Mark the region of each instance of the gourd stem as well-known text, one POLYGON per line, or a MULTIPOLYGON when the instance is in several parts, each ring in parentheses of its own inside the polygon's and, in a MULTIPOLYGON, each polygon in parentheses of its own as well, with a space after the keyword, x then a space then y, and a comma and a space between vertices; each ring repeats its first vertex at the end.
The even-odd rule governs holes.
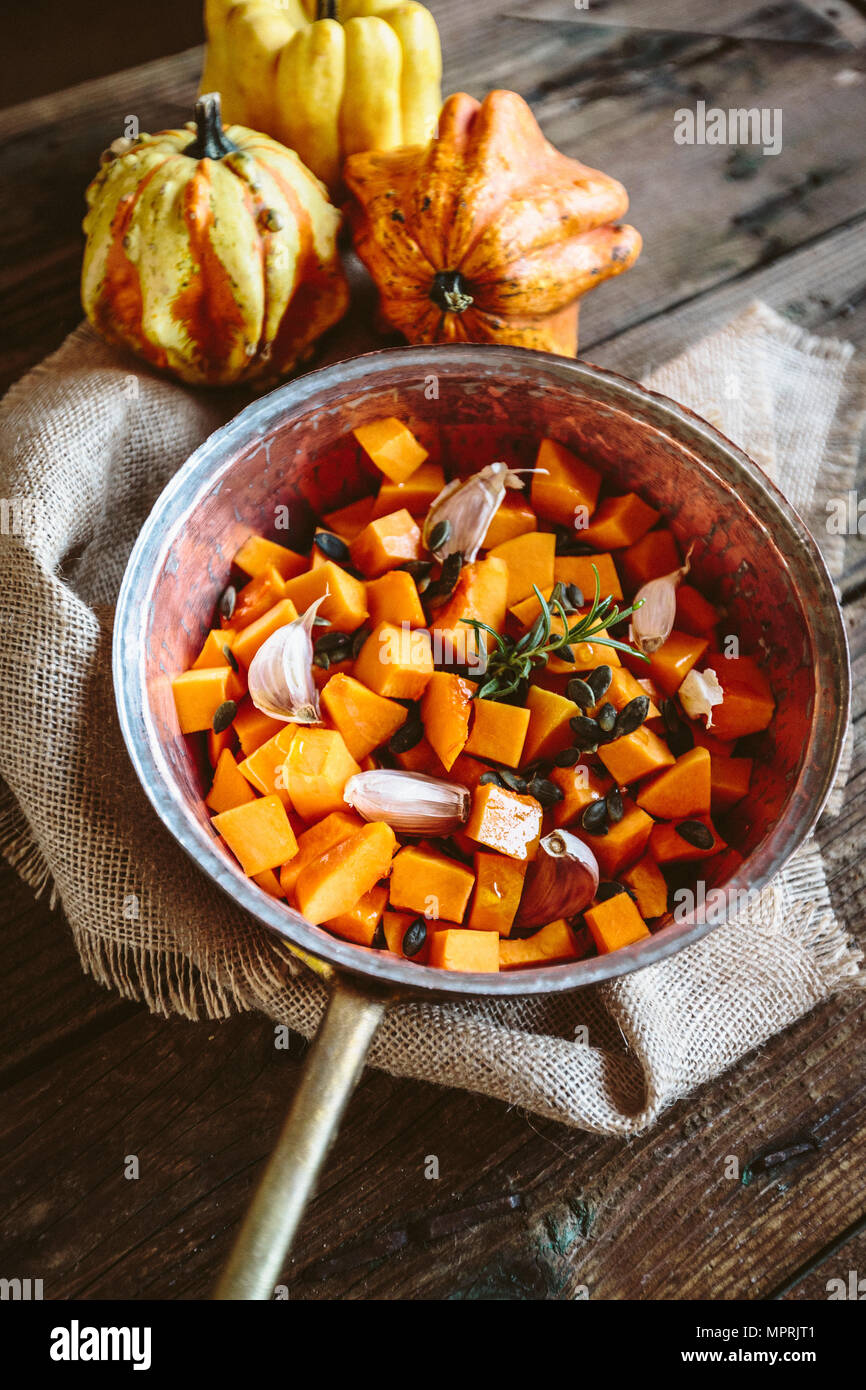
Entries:
POLYGON ((473 304, 473 296, 468 293, 468 285, 461 272, 454 270, 436 272, 430 291, 429 298, 444 312, 460 314, 473 304))
POLYGON ((220 159, 229 154, 237 151, 239 147, 228 138, 223 129, 221 115, 221 101, 219 93, 209 93, 199 97, 196 103, 195 116, 197 131, 195 139, 182 152, 194 159, 220 159))

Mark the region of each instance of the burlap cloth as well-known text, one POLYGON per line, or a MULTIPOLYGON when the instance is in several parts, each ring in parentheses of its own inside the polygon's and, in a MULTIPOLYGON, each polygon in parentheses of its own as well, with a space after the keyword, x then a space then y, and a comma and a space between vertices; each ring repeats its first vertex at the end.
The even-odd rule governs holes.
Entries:
MULTIPOLYGON (((242 915, 196 871, 158 823, 131 770, 116 722, 110 672, 111 610, 132 543, 156 496, 181 462, 235 406, 156 378, 119 357, 84 327, 10 391, 0 410, 0 593, 0 690, 2 694, 0 850, 27 882, 63 905, 84 969, 104 984, 158 1012, 212 1018, 254 1008, 310 1036, 319 1022, 325 995, 279 940, 242 915)), ((395 1006, 389 1011, 372 1048, 371 1064, 390 1072, 482 1092, 574 1126, 610 1134, 631 1135, 651 1124, 662 1108, 720 1072, 843 985, 860 981, 860 955, 832 913, 820 853, 812 840, 750 912, 672 958, 619 980, 571 996, 511 1003, 395 1006)), ((811 525, 836 573, 842 562, 842 539, 826 534, 826 499, 844 495, 852 484, 865 381, 847 344, 809 337, 757 304, 725 328, 655 374, 649 383, 709 417, 771 472, 811 525)))

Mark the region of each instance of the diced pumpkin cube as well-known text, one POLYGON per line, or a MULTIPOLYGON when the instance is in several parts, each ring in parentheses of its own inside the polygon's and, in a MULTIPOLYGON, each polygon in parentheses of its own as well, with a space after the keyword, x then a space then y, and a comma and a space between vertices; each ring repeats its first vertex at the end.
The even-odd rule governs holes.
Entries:
POLYGON ((491 973, 499 971, 499 936, 492 933, 451 928, 435 932, 430 943, 429 961, 431 965, 445 970, 469 973, 491 973))
POLYGON ((717 754, 707 755, 711 757, 711 809, 714 814, 719 814, 727 810, 745 797, 749 789, 752 771, 753 761, 750 757, 726 757, 717 754))
POLYGON ((610 824, 606 835, 594 835, 584 831, 578 824, 572 827, 574 832, 590 846, 596 856, 602 876, 609 879, 617 878, 622 869, 631 867, 642 855, 655 825, 651 817, 627 798, 623 798, 624 814, 620 821, 610 824))
POLYGON ((426 686, 421 704, 421 716, 427 740, 446 770, 450 769, 467 742, 475 685, 462 677, 448 672, 434 672, 426 686))
POLYGON ((362 624, 367 616, 366 585, 331 560, 327 562, 287 582, 284 596, 292 600, 299 614, 303 614, 313 602, 327 593, 318 611, 318 616, 325 618, 336 631, 353 632, 362 624))
POLYGON ((581 712, 576 703, 559 694, 533 684, 527 692, 526 707, 531 714, 523 751, 523 761, 529 763, 541 758, 549 758, 574 743, 569 720, 581 712))
POLYGON ((610 596, 617 600, 623 599, 623 592, 614 559, 608 552, 586 556, 556 556, 554 562, 554 582, 576 585, 580 589, 587 604, 591 603, 595 595, 596 573, 597 570, 600 598, 610 596))
POLYGON ((601 483, 601 475, 563 445, 546 437, 540 443, 535 466, 538 471, 532 474, 531 489, 532 504, 538 514, 556 524, 573 527, 576 519, 585 521, 595 510, 601 483))
POLYGON ((486 699, 475 699, 472 704, 473 716, 471 731, 465 747, 467 753, 514 768, 520 764, 530 720, 530 709, 486 699))
POLYGON ((317 820, 344 807, 343 790, 348 779, 360 771, 358 762, 352 757, 339 731, 310 726, 298 726, 283 767, 282 775, 293 806, 300 816, 307 822, 317 820))
POLYGON ((474 630, 466 625, 466 620, 473 619, 482 622, 497 632, 503 631, 505 623, 508 570, 506 562, 489 554, 486 559, 465 564, 451 597, 446 603, 434 610, 430 625, 431 632, 436 634, 445 654, 443 662, 451 652, 457 665, 471 665, 478 655, 479 647, 474 630))
POLYGON ((326 514, 323 518, 326 528, 349 544, 366 526, 372 518, 376 499, 372 496, 366 496, 333 512, 326 514))
POLYGON ((483 543, 483 548, 489 550, 518 536, 537 529, 537 519, 534 511, 525 498, 525 494, 514 490, 508 490, 490 521, 483 543))
POLYGON ((343 739, 352 757, 359 760, 388 741, 407 719, 409 713, 405 707, 376 693, 356 679, 338 672, 332 676, 322 691, 321 700, 323 708, 343 739))
POLYGON ((569 825, 579 817, 590 803, 605 796, 612 785, 610 779, 600 777, 595 771, 581 761, 571 767, 554 768, 549 775, 552 782, 562 790, 563 798, 553 806, 554 824, 558 827, 569 825))
POLYGON ((711 633, 719 621, 720 615, 710 602, 693 586, 684 582, 678 586, 676 600, 676 625, 679 630, 697 636, 706 636, 711 633))
MULTIPOLYGON (((472 791, 478 786, 483 773, 490 770, 489 765, 469 755, 464 751, 457 758, 448 772, 447 780, 462 784, 472 791)), ((434 771, 432 775, 444 776, 444 769, 440 768, 439 772, 434 771)), ((418 770, 427 771, 426 767, 418 770)))
POLYGON ((281 886, 286 896, 293 897, 296 883, 301 870, 339 843, 349 838, 363 828, 364 822, 353 812, 345 810, 331 813, 298 836, 298 850, 296 856, 281 868, 280 877, 281 886))
POLYGON ((510 607, 533 594, 533 584, 543 591, 553 585, 555 538, 554 533, 534 531, 522 534, 490 550, 488 557, 502 560, 507 568, 506 607, 510 607))
POLYGON ((710 753, 704 748, 696 747, 680 756, 673 765, 649 778, 642 785, 636 796, 636 803, 655 818, 668 820, 695 814, 710 814, 711 772, 710 753))
POLYGON ((286 595, 285 582, 273 565, 269 565, 240 589, 230 619, 221 621, 221 625, 231 628, 237 633, 262 616, 286 595))
POLYGON ((663 874, 650 854, 645 854, 636 863, 621 873, 620 880, 632 893, 636 900, 639 912, 645 920, 664 916, 667 911, 668 893, 668 886, 663 874))
POLYGON ((235 554, 234 562, 237 567, 252 578, 264 573, 272 566, 284 581, 292 578, 306 570, 307 562, 305 557, 279 544, 252 533, 235 554))
POLYGON ((269 716, 257 709, 249 698, 241 703, 232 726, 236 732, 242 751, 247 758, 258 748, 285 728, 285 723, 269 716))
POLYGON ((689 862, 709 858, 726 848, 725 842, 715 829, 708 816, 686 817, 676 822, 657 822, 653 827, 649 844, 650 852, 658 864, 665 864, 677 862, 689 862), (712 845, 705 848, 696 845, 682 835, 679 828, 684 822, 701 825, 711 832, 713 839, 712 845))
POLYGON ((585 910, 584 918, 600 954, 606 954, 631 944, 650 935, 648 928, 628 893, 620 893, 585 910))
POLYGON ((467 923, 468 929, 494 931, 504 937, 509 935, 522 893, 528 861, 520 861, 504 855, 479 851, 474 855, 475 889, 467 923))
MULTIPOLYGON (((521 628, 529 628, 541 611, 541 606, 536 595, 532 593, 528 597, 509 607, 508 613, 512 615, 521 628)), ((539 586, 540 591, 546 600, 551 596, 553 585, 539 586)))
POLYGON ((391 910, 385 910, 382 920, 384 933, 389 951, 405 959, 410 959, 419 964, 428 964, 429 949, 435 923, 427 922, 426 927, 426 938, 420 950, 412 956, 406 956, 402 946, 407 930, 420 914, 391 910))
POLYGON ((422 695, 433 673, 434 668, 429 635, 425 631, 403 629, 386 622, 381 622, 371 631, 356 660, 354 671, 355 677, 376 693, 387 698, 414 700, 422 695))
POLYGON ((246 627, 235 637, 232 649, 234 655, 241 665, 248 668, 255 654, 261 646, 274 632, 292 622, 298 615, 294 603, 289 599, 282 599, 264 614, 246 627))
POLYGON ((505 970, 538 967, 580 958, 581 952, 572 930, 564 919, 559 919, 544 926, 530 937, 499 940, 500 969, 505 970))
MULTIPOLYGON (((633 699, 649 693, 645 685, 624 666, 613 666, 612 671, 612 678, 608 689, 595 707, 593 713, 597 712, 604 703, 611 703, 618 712, 633 699)), ((651 699, 647 719, 658 717, 660 712, 658 707, 651 699)))
MULTIPOLYGON (((437 777, 446 778, 446 772, 440 760, 424 736, 411 748, 395 755, 399 766, 406 771, 418 772, 437 777)), ((454 777, 449 780, 459 780, 454 777)))
POLYGON ((712 714, 712 730, 716 738, 734 740, 767 728, 775 711, 775 703, 769 681, 755 660, 749 657, 728 658, 722 657, 710 663, 724 692, 724 698, 721 704, 714 707, 712 714))
POLYGON ((414 578, 405 570, 395 569, 367 584, 367 602, 371 627, 385 621, 398 627, 405 623, 412 628, 426 627, 426 619, 414 578))
POLYGON ((390 886, 390 900, 392 907, 422 913, 430 919, 461 923, 474 885, 474 874, 465 866, 443 854, 420 846, 409 846, 400 850, 394 860, 390 886))
POLYGON ((665 529, 652 530, 623 552, 620 559, 623 574, 632 591, 636 591, 649 580, 667 575, 679 569, 681 560, 677 544, 671 532, 665 529))
POLYGON ((294 890, 299 912, 314 925, 334 920, 351 911, 362 897, 390 872, 392 855, 398 844, 392 828, 380 822, 371 822, 303 867, 297 879, 294 890))
POLYGON ((658 521, 660 514, 633 492, 624 495, 606 498, 602 501, 589 524, 580 534, 580 540, 602 551, 625 549, 639 540, 658 521))
POLYGON ((711 756, 731 757, 736 743, 736 739, 719 739, 714 732, 706 730, 701 721, 690 721, 689 726, 693 736, 695 745, 704 747, 710 752, 711 756))
POLYGON ((403 509, 371 521, 368 525, 351 543, 350 550, 353 565, 369 579, 373 579, 409 561, 419 559, 422 552, 420 527, 407 510, 403 509))
POLYGON ((658 735, 644 724, 632 733, 600 746, 598 752, 599 757, 616 783, 622 787, 674 764, 675 759, 667 746, 658 735))
POLYGON ((428 452, 418 441, 406 425, 393 416, 354 428, 353 434, 372 462, 387 478, 396 483, 405 482, 421 465, 428 456, 428 452))
POLYGON ((210 631, 200 652, 191 669, 206 669, 232 665, 227 652, 231 652, 231 644, 236 635, 232 629, 226 628, 218 628, 210 631))
POLYGON ((188 734, 212 728, 214 715, 219 707, 228 700, 240 700, 243 686, 230 666, 215 668, 191 669, 172 678, 172 687, 181 733, 188 734))
POLYGON ((676 693, 685 677, 703 654, 707 646, 707 640, 674 630, 662 646, 650 656, 649 674, 666 695, 671 696, 676 693))
POLYGON ((252 875, 252 880, 270 896, 281 900, 285 896, 281 887, 279 879, 274 870, 268 869, 259 874, 252 875))
POLYGON ((213 825, 239 861, 244 873, 249 877, 280 866, 297 854, 297 842, 284 806, 277 796, 269 795, 225 811, 213 817, 213 825))
POLYGON ((262 794, 276 794, 287 808, 292 807, 284 777, 284 765, 298 726, 290 723, 284 723, 276 734, 262 744, 240 763, 239 771, 252 787, 262 794))
MULTIPOLYGON (((593 641, 576 641, 569 644, 573 659, 552 655, 548 658, 547 669, 551 674, 574 674, 578 671, 593 669, 604 664, 613 668, 621 664, 620 656, 616 648, 605 644, 604 640, 608 635, 607 629, 601 628, 593 641)), ((551 621, 551 633, 562 635, 564 628, 563 621, 558 615, 554 615, 551 621)), ((581 615, 570 615, 570 626, 574 626, 581 615)))
POLYGON ((541 835, 542 823, 542 807, 534 799, 488 783, 477 787, 473 794, 470 818, 465 827, 465 833, 471 839, 488 848, 518 860, 529 860, 535 857, 541 835))
POLYGON ((377 884, 362 896, 351 909, 323 923, 330 930, 344 939, 369 947, 371 946, 388 900, 388 890, 385 885, 377 884))
POLYGON ((445 486, 445 479, 441 465, 428 459, 419 466, 404 483, 396 483, 386 478, 380 486, 369 521, 404 508, 414 517, 425 517, 431 505, 445 486))
POLYGON ((220 813, 246 803, 255 799, 255 793, 248 782, 240 772, 234 757, 229 749, 224 749, 219 758, 210 790, 205 798, 206 805, 214 812, 220 813))

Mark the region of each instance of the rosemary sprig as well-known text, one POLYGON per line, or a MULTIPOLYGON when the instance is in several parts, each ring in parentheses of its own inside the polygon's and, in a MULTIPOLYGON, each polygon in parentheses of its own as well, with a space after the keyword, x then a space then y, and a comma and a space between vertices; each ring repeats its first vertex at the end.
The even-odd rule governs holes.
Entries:
POLYGON ((594 639, 601 644, 648 659, 629 645, 599 634, 633 614, 643 601, 620 611, 610 595, 601 600, 598 569, 594 565, 595 595, 589 611, 573 626, 569 626, 569 618, 564 603, 565 587, 558 582, 547 601, 536 585, 532 587, 542 609, 529 630, 519 639, 499 633, 478 619, 460 620, 475 629, 479 642, 479 656, 485 665, 487 679, 476 692, 476 698, 502 701, 514 694, 536 667, 544 667, 552 654, 568 661, 575 661, 570 645, 594 639), (554 615, 562 621, 562 633, 552 632, 554 615), (485 633, 493 639, 493 647, 488 653, 485 633))

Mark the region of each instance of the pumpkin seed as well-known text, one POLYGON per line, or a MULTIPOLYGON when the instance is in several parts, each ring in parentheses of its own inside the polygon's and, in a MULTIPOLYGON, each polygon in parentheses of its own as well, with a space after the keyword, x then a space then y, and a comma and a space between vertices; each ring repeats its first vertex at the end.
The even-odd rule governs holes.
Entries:
POLYGON ((552 760, 554 766, 561 768, 566 768, 574 766, 579 760, 581 756, 581 750, 576 747, 569 747, 555 754, 552 760))
POLYGON ((715 843, 713 835, 709 828, 699 821, 693 820, 685 820, 674 826, 677 832, 689 845, 702 850, 712 849, 715 843))
POLYGON ((613 730, 617 717, 617 713, 616 709, 610 702, 606 702, 598 712, 596 717, 599 726, 604 733, 609 733, 613 730))
POLYGON ((385 935, 384 926, 383 922, 380 920, 376 928, 371 944, 371 949, 378 950, 382 950, 387 949, 387 939, 385 935))
POLYGON ((370 630, 361 626, 353 635, 351 642, 351 651, 352 659, 356 659, 370 634, 370 630))
POLYGON ((327 671, 330 667, 331 663, 330 658, 327 653, 314 653, 313 660, 313 664, 323 670, 327 671))
POLYGON ((569 607, 571 611, 576 611, 584 606, 584 596, 582 591, 578 585, 570 583, 566 587, 566 595, 569 607))
POLYGON ((459 579, 463 563, 462 553, 454 552, 448 556, 444 562, 439 577, 427 586, 425 594, 425 601, 431 606, 439 606, 445 603, 450 597, 459 579))
POLYGON ((451 538, 452 532, 452 526, 450 521, 446 518, 441 520, 435 525, 430 533, 428 547, 431 552, 435 552, 445 544, 451 538))
POLYGON ((319 550, 329 558, 335 561, 344 562, 350 559, 349 547, 344 540, 335 534, 327 531, 318 531, 314 537, 314 543, 319 550))
POLYGON ((521 794, 526 791, 526 785, 523 779, 509 769, 499 769, 499 776, 505 787, 517 793, 521 794))
POLYGON ((424 916, 418 916, 409 925, 402 938, 402 950, 404 955, 410 958, 418 954, 426 943, 427 935, 427 924, 424 916))
POLYGON ((564 794, 562 788, 545 778, 537 777, 531 780, 527 788, 528 794, 536 799, 544 809, 548 809, 555 804, 563 799, 564 794))
POLYGON ((504 784, 501 779, 499 772, 494 769, 490 769, 479 776, 479 785, 488 785, 503 786, 504 784))
POLYGON ((578 748, 588 751, 591 745, 598 745, 600 731, 597 722, 588 716, 584 715, 577 715, 570 718, 570 726, 575 736, 575 743, 578 748))
POLYGON ((597 702, 597 697, 588 682, 579 677, 573 677, 568 682, 566 689, 566 697, 585 710, 593 707, 597 702))
POLYGON ((215 711, 212 724, 213 730, 216 734, 220 734, 229 728, 237 714, 237 704, 232 700, 228 700, 221 703, 215 711))
POLYGON ((222 648, 223 654, 232 670, 237 674, 239 671, 239 665, 235 656, 227 644, 224 644, 222 648))
POLYGON ((647 716, 650 702, 648 695, 641 695, 630 700, 617 715, 613 732, 615 737, 619 738, 635 732, 643 723, 647 716))
POLYGON ((592 691, 597 703, 606 694, 611 684, 613 676, 612 668, 605 664, 595 668, 586 675, 586 683, 592 691))
POLYGON ((230 584, 226 588, 221 595, 218 602, 218 610, 220 614, 224 619, 229 620, 233 615, 235 609, 237 598, 237 591, 234 586, 230 584))
POLYGON ((573 530, 563 526, 556 526, 554 532, 556 537, 555 548, 555 553, 562 556, 587 555, 593 553, 590 545, 577 539, 573 530))
POLYGON ((409 560, 397 568, 408 573, 411 577, 417 581, 429 577, 433 567, 433 562, 428 560, 409 560))
POLYGON ((605 798, 605 805, 609 822, 616 823, 622 820, 624 813, 624 806, 622 797, 618 788, 612 788, 605 798))
POLYGON ((581 816, 581 824, 583 829, 591 834, 604 835, 608 834, 607 817, 607 808, 604 800, 598 799, 591 802, 584 810, 581 816))
POLYGON ((388 742, 388 750, 394 754, 407 752, 418 744, 423 736, 424 730, 420 717, 408 719, 395 733, 388 742))
POLYGON ((627 891, 624 885, 614 880, 599 883, 595 897, 597 902, 604 902, 627 891))
POLYGON ((343 632, 332 630, 322 635, 316 641, 315 646, 316 652, 326 652, 330 654, 345 647, 349 648, 351 644, 350 636, 343 632))

